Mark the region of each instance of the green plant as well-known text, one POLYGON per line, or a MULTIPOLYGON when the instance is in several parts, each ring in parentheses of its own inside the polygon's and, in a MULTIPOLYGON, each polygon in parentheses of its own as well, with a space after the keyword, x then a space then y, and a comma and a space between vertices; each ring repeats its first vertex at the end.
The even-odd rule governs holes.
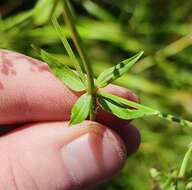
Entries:
POLYGON ((87 55, 86 54, 79 35, 76 29, 69 6, 67 1, 64 1, 64 17, 69 28, 72 34, 72 38, 80 57, 80 63, 78 63, 74 53, 71 48, 64 33, 62 33, 62 30, 55 17, 53 17, 52 21, 55 28, 62 42, 70 57, 74 63, 77 73, 71 70, 68 66, 64 65, 52 55, 45 51, 33 45, 34 48, 39 55, 50 67, 56 75, 59 78, 70 88, 75 91, 86 91, 77 101, 72 109, 71 119, 69 124, 70 126, 81 122, 85 120, 89 116, 89 120, 95 120, 96 114, 98 107, 102 107, 105 111, 110 112, 120 118, 129 120, 151 115, 155 115, 162 118, 179 123, 181 126, 192 127, 192 122, 183 119, 177 118, 169 114, 164 114, 159 111, 137 103, 130 101, 108 93, 103 93, 100 89, 106 86, 126 73, 139 59, 142 56, 143 52, 140 52, 134 56, 121 62, 118 64, 104 71, 99 75, 95 81, 94 80, 92 69, 87 55))
MULTIPOLYGON (((132 54, 141 50, 145 50, 145 57, 140 59, 130 72, 114 82, 114 83, 134 90, 140 97, 144 104, 166 113, 171 113, 191 120, 192 106, 191 107, 192 91, 192 77, 191 73, 192 65, 191 52, 192 54, 191 21, 191 1, 181 1, 170 0, 169 2, 160 0, 159 2, 147 0, 139 1, 131 0, 113 1, 71 0, 72 10, 76 9, 75 17, 76 25, 78 32, 86 44, 93 69, 94 75, 97 76, 106 69, 112 66, 115 62, 128 54, 132 54)), ((33 57, 36 57, 29 45, 34 43, 41 47, 45 47, 54 59, 51 64, 52 71, 57 74, 59 78, 76 90, 84 92, 87 87, 82 81, 86 81, 86 75, 83 74, 84 79, 79 82, 80 74, 76 71, 77 77, 73 78, 73 84, 70 77, 75 72, 71 71, 68 77, 62 64, 74 67, 82 66, 82 62, 74 55, 69 57, 62 52, 58 38, 58 32, 54 29, 49 21, 53 14, 57 17, 63 13, 62 0, 55 4, 57 0, 37 0, 36 5, 28 10, 22 8, 7 15, 2 14, 2 19, 0 19, 0 47, 20 52, 33 57)), ((148 171, 152 166, 157 168, 165 174, 169 174, 167 168, 173 168, 178 165, 178 161, 182 158, 184 146, 191 141, 191 129, 178 127, 172 122, 165 122, 157 117, 145 117, 143 118, 134 120, 133 124, 139 127, 142 135, 142 145, 137 153, 129 159, 129 161, 120 174, 108 183, 102 185, 99 189, 109 190, 122 189, 139 189, 146 190, 150 189, 151 180, 148 175, 148 171), (134 176, 132 172, 134 169, 134 176)), ((71 35, 67 27, 61 22, 62 36, 62 40, 64 35, 70 40, 71 35)), ((190 171, 192 162, 189 162, 187 170, 190 171)))
POLYGON ((159 188, 157 189, 164 190, 188 190, 192 189, 192 179, 191 177, 192 173, 190 171, 189 173, 186 171, 188 167, 190 158, 192 154, 192 143, 191 143, 186 153, 185 154, 180 168, 176 168, 172 170, 169 172, 163 173, 165 172, 161 172, 153 168, 151 168, 150 172, 151 176, 154 180, 155 181, 155 185, 154 189, 159 188))

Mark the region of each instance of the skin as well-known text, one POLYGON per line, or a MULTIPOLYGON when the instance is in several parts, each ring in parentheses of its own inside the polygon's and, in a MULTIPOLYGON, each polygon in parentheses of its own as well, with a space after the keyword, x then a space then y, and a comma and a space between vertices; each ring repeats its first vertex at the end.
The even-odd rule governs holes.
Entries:
MULTIPOLYGON (((17 53, 4 50, 0 50, 0 129, 1 133, 0 142, 0 189, 7 190, 59 190, 88 189, 110 178, 118 172, 123 166, 128 156, 134 153, 137 149, 140 143, 140 136, 138 130, 132 126, 128 121, 121 120, 110 114, 100 110, 97 118, 97 122, 86 121, 71 128, 67 128, 67 122, 70 118, 70 112, 72 107, 79 95, 71 91, 62 84, 50 71, 47 65, 41 62, 17 53)), ((138 98, 130 91, 121 87, 110 85, 103 90, 123 97, 138 102, 138 98)))

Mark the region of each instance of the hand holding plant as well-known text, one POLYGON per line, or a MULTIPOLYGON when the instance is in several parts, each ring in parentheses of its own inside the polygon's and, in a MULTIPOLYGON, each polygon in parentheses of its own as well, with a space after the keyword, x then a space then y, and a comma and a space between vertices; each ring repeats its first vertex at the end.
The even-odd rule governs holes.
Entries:
MULTIPOLYGON (((154 105, 149 101, 149 107, 138 103, 137 99, 126 90, 110 84, 129 71, 142 56, 142 51, 106 70, 103 70, 97 78, 93 75, 92 68, 93 60, 89 58, 89 54, 78 34, 68 1, 50 0, 39 0, 33 9, 11 19, 7 19, 5 23, 1 20, 2 47, 8 47, 6 42, 10 40, 9 35, 16 30, 19 35, 21 31, 29 32, 40 31, 47 44, 47 39, 41 29, 48 27, 50 32, 54 29, 48 23, 51 18, 55 29, 54 38, 58 35, 64 46, 70 58, 71 67, 65 64, 56 56, 47 52, 34 44, 33 47, 39 56, 46 64, 42 64, 28 57, 11 53, 4 50, 0 51, 2 78, 0 78, 0 100, 2 99, 0 122, 3 126, 2 129, 7 132, 8 128, 6 124, 14 124, 10 128, 23 127, 9 135, 2 136, 2 144, 0 151, 4 156, 2 170, 7 172, 1 174, 8 179, 11 174, 16 182, 10 189, 16 184, 16 188, 33 189, 38 188, 48 189, 52 188, 71 189, 79 183, 79 188, 87 187, 113 175, 124 163, 126 155, 124 145, 125 143, 128 154, 134 153, 139 145, 139 132, 129 124, 129 120, 150 116, 157 116, 172 122, 176 122, 181 126, 181 130, 192 127, 192 122, 162 112, 150 107, 154 105), (58 21, 62 12, 67 26, 70 32, 66 34, 60 26, 58 21), (23 163, 22 167, 29 171, 31 177, 36 183, 30 183, 30 177, 24 172, 24 177, 17 175, 21 171, 19 163, 23 163), (69 45, 67 37, 71 37, 75 47, 73 48, 69 45), (65 84, 63 86, 49 71, 47 64, 56 77, 65 84), (116 133, 112 132, 109 128, 114 129, 124 141, 124 144, 116 133), (43 124, 31 124, 38 121, 48 121, 43 124), (68 122, 48 122, 62 119, 68 122), (6 170, 9 165, 13 166, 13 171, 6 170), (53 173, 47 177, 47 170, 53 173), (29 122, 30 126, 22 124, 24 122, 29 122), (14 148, 18 154, 11 153, 14 148), (67 167, 62 170, 61 164, 67 167), (60 183, 63 179, 67 179, 64 183, 60 183), (8 31, 6 40, 3 38, 8 31), (57 159, 61 154, 62 159, 57 159), (24 68, 29 68, 30 72, 24 68), (73 51, 76 47, 77 52, 73 51), (79 166, 88 166, 82 168, 79 166)), ((156 169, 150 169, 155 184, 154 189, 178 190, 191 189, 191 174, 188 168, 192 150, 190 146, 184 157, 182 165, 167 172, 161 172, 156 169)), ((173 78, 171 70, 164 59, 161 65, 169 80, 173 78)), ((150 58, 146 57, 133 69, 137 70, 150 65, 150 58)), ((183 43, 182 40, 170 46, 172 48, 166 48, 165 53, 175 52, 177 45, 183 43)), ((160 49, 154 56, 155 61, 161 58, 162 51, 160 49)), ((9 184, 9 180, 1 180, 0 185, 9 184)), ((186 83, 190 85, 190 76, 188 75, 186 83)), ((166 94, 168 87, 159 93, 166 94)), ((139 84, 143 79, 135 85, 144 90, 139 84)), ((181 100, 178 95, 176 102, 181 100)), ((154 92, 160 88, 153 88, 154 92)), ((33 43, 42 44, 32 40, 33 43)), ((137 47, 133 52, 139 51, 137 47)), ((109 38, 113 41, 113 35, 109 38)), ((115 27, 119 29, 119 24, 115 27)), ((159 140, 155 139, 155 144, 159 140)))
POLYGON ((62 31, 55 17, 53 17, 52 21, 55 28, 63 44, 71 59, 74 63, 77 73, 74 73, 68 66, 64 65, 55 58, 47 52, 32 44, 32 46, 43 60, 48 64, 57 77, 61 79, 68 87, 75 91, 87 91, 77 101, 74 106, 72 110, 71 119, 69 125, 77 124, 85 120, 89 116, 89 120, 95 120, 97 112, 98 107, 102 108, 106 111, 111 113, 122 119, 128 119, 126 120, 134 119, 146 116, 155 115, 170 121, 178 122, 181 126, 192 127, 192 122, 183 119, 177 118, 169 114, 164 114, 159 111, 137 103, 129 101, 114 95, 106 93, 100 92, 100 89, 106 86, 126 73, 139 59, 142 56, 143 52, 140 52, 134 56, 121 62, 118 64, 102 72, 94 82, 94 79, 92 69, 87 55, 86 54, 79 35, 76 29, 67 1, 64 1, 64 17, 66 22, 69 27, 72 34, 72 38, 80 57, 80 64, 76 59, 75 54, 69 44, 66 37, 62 31), (83 75, 85 70, 86 75, 87 76, 83 75))
MULTIPOLYGON (((12 190, 16 188, 21 189, 33 190, 38 189, 50 190, 63 189, 61 190, 87 188, 101 182, 106 179, 110 178, 120 170, 124 164, 127 156, 135 152, 140 144, 140 137, 138 131, 127 122, 126 123, 120 119, 102 112, 97 122, 85 121, 72 127, 68 127, 68 121, 70 118, 70 111, 73 105, 79 97, 59 81, 50 71, 46 64, 21 54, 16 53, 4 50, 0 50, 0 57, 3 61, 0 66, 11 65, 8 75, 0 73, 0 81, 3 86, 0 91, 0 99, 1 103, 0 110, 1 139, 0 148, 1 165, 0 176, 0 188, 12 190), (117 133, 109 128, 116 129, 117 133), (11 73, 13 68, 15 74, 11 73)), ((109 93, 117 94, 135 101, 136 99, 135 95, 126 89, 114 85, 110 85, 104 90, 109 93)))

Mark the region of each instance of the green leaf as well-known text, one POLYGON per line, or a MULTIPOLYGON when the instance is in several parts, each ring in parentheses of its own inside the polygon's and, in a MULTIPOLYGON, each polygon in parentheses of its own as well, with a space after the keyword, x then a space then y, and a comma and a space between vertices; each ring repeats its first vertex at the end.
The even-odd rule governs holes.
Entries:
POLYGON ((32 45, 33 48, 38 54, 42 59, 44 61, 48 64, 54 74, 67 86, 71 89, 75 91, 83 91, 87 88, 85 86, 77 74, 74 72, 67 66, 61 63, 56 59, 58 58, 54 58, 54 56, 36 46, 32 45))
POLYGON ((85 81, 86 80, 84 75, 83 72, 83 71, 80 64, 78 62, 76 58, 75 54, 72 49, 67 39, 66 35, 63 31, 57 20, 55 16, 52 17, 52 22, 55 29, 60 39, 68 54, 71 59, 72 60, 74 64, 73 64, 76 70, 83 81, 85 81))
POLYGON ((33 13, 31 10, 29 11, 22 12, 13 16, 11 16, 5 19, 4 22, 3 28, 4 32, 6 30, 14 29, 12 28, 17 27, 20 25, 25 22, 31 22, 30 18, 32 17, 32 13, 33 13))
POLYGON ((131 120, 129 119, 134 119, 149 115, 154 115, 158 114, 158 111, 151 109, 147 108, 143 108, 143 106, 135 109, 126 108, 125 104, 123 104, 124 100, 123 102, 118 101, 120 100, 114 96, 114 97, 99 96, 99 102, 104 109, 108 112, 110 112, 117 116, 118 117, 122 119, 131 120))
POLYGON ((35 24, 40 25, 44 24, 49 21, 51 17, 55 11, 56 8, 58 8, 59 15, 62 11, 61 6, 57 6, 60 1, 58 0, 39 0, 36 4, 33 10, 33 19, 35 23, 35 24))
POLYGON ((59 39, 60 39, 68 54, 71 59, 76 59, 75 54, 72 49, 67 39, 66 35, 63 31, 57 20, 55 16, 53 17, 52 18, 52 22, 55 29, 59 37, 59 39))
POLYGON ((105 98, 106 99, 111 100, 119 104, 121 104, 121 106, 128 106, 134 108, 138 110, 142 110, 148 113, 155 114, 159 114, 160 112, 156 110, 140 104, 126 99, 122 98, 118 96, 113 95, 109 93, 100 92, 99 95, 105 98))
POLYGON ((143 52, 139 52, 134 56, 121 62, 118 64, 108 69, 101 73, 97 79, 97 83, 98 87, 104 87, 113 81, 120 77, 124 74, 135 64, 138 59, 142 56, 143 52))
MULTIPOLYGON (((105 100, 105 107, 106 111, 109 111, 121 118, 126 118, 130 119, 131 116, 132 118, 132 119, 149 115, 156 115, 159 117, 172 122, 176 122, 181 126, 185 127, 192 128, 192 122, 179 118, 176 117, 172 115, 168 114, 161 113, 160 111, 153 109, 143 105, 137 103, 111 94, 107 93, 100 92, 98 96, 99 96, 101 100, 101 96, 102 97, 102 101, 105 100), (136 109, 137 110, 132 110, 132 112, 128 111, 125 108, 125 106, 128 106, 136 109), (115 105, 110 105, 113 103, 115 105), (118 110, 117 108, 117 107, 119 108, 118 110), (122 109, 120 110, 119 110, 120 108, 122 109)), ((101 104, 104 102, 100 102, 101 104)))
POLYGON ((72 109, 71 119, 69 125, 73 125, 81 122, 85 120, 88 116, 90 112, 92 102, 92 98, 91 95, 87 94, 82 95, 80 98, 79 98, 75 104, 72 109))

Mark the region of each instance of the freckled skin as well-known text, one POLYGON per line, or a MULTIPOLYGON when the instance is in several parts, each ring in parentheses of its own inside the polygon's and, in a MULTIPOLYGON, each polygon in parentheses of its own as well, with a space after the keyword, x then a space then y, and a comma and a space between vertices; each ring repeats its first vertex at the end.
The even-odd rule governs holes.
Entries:
MULTIPOLYGON (((128 123, 105 112, 101 113, 98 119, 101 124, 94 122, 86 121, 72 128, 67 128, 67 123, 70 117, 71 108, 79 96, 67 88, 51 73, 47 65, 42 62, 23 55, 5 50, 0 50, 0 149, 0 189, 7 190, 73 190, 90 189, 88 188, 111 177, 119 171, 125 162, 126 151, 128 155, 134 153, 138 148, 140 141, 140 137, 138 131, 128 123), (110 129, 109 128, 115 129, 117 133, 110 129)), ((137 101, 137 97, 127 90, 123 88, 110 85, 104 90, 132 100, 137 101)))
POLYGON ((1 57, 0 68, 8 61, 11 66, 9 68, 9 73, 10 74, 6 75, 0 71, 0 81, 4 88, 0 92, 0 102, 4 102, 0 109, 0 123, 11 124, 17 122, 35 121, 44 120, 56 120, 69 119, 70 115, 67 115, 66 112, 70 112, 72 106, 77 99, 76 95, 64 86, 50 71, 48 65, 40 61, 21 54, 14 53, 4 50, 2 50, 0 57, 1 57), (3 106, 5 103, 8 111, 4 112, 3 106), (10 70, 14 70, 16 73, 16 75, 11 74, 10 70), (69 104, 66 104, 66 99, 68 99, 69 104), (8 113, 13 113, 11 114, 8 117, 8 113), (15 106, 13 107, 13 103, 15 106))
POLYGON ((13 62, 12 60, 8 58, 7 54, 3 53, 1 55, 1 59, 2 63, 1 65, 0 72, 5 75, 9 75, 10 74, 15 75, 16 73, 16 72, 13 68, 13 62))
MULTIPOLYGON (((15 68, 15 64, 18 64, 18 62, 23 60, 24 58, 27 65, 28 63, 30 66, 29 71, 32 72, 42 72, 47 71, 45 72, 50 72, 50 70, 48 66, 42 62, 40 61, 38 61, 30 57, 25 56, 25 58, 23 55, 15 53, 10 53, 10 52, 6 50, 2 50, 0 56, 0 75, 10 76, 11 75, 16 75, 17 73, 15 68)), ((4 86, 2 82, 0 80, 0 90, 3 90, 4 88, 4 86)))
MULTIPOLYGON (((17 62, 24 59, 23 55, 16 55, 10 56, 10 54, 9 52, 4 50, 1 54, 1 63, 2 61, 0 72, 5 75, 7 75, 11 74, 16 75, 16 70, 14 70, 14 61, 17 60, 17 62)), ((26 63, 30 64, 30 71, 35 72, 37 72, 50 71, 47 65, 40 61, 38 61, 32 58, 25 56, 26 63)))

